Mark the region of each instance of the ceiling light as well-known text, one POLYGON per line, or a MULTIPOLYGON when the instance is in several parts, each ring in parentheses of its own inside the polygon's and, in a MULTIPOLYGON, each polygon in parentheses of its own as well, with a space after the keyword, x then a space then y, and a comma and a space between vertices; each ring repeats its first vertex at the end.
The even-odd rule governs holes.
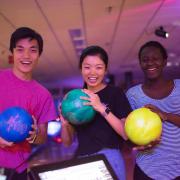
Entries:
POLYGON ((78 56, 78 58, 81 54, 83 50, 86 46, 85 39, 83 35, 83 33, 81 29, 70 29, 69 31, 70 37, 76 53, 78 56))
POLYGON ((167 38, 169 37, 169 33, 165 31, 163 27, 161 25, 159 28, 155 30, 155 34, 160 37, 167 38))

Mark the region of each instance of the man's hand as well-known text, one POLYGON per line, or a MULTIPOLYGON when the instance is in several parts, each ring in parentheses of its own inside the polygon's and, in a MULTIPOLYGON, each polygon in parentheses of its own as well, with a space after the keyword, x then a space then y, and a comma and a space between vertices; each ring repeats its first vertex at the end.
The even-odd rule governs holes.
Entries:
POLYGON ((31 135, 27 138, 26 139, 27 141, 32 144, 32 142, 33 144, 36 139, 38 132, 37 120, 36 120, 34 116, 32 116, 34 123, 32 126, 32 130, 30 132, 29 130, 29 135, 31 135))
POLYGON ((9 142, 4 139, 0 137, 0 148, 10 147, 14 145, 13 142, 9 142))

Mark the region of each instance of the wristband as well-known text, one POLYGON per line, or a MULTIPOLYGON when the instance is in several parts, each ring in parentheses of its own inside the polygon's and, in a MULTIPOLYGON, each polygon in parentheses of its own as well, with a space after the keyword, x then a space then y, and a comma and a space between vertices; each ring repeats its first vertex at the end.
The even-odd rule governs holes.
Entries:
POLYGON ((106 117, 111 111, 109 107, 106 107, 105 111, 101 113, 102 115, 102 116, 106 117))

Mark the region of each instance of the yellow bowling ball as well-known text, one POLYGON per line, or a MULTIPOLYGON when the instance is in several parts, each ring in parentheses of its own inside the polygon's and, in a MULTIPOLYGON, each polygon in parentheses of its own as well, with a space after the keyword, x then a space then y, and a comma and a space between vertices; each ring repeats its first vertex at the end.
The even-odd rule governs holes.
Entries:
POLYGON ((125 124, 125 130, 126 134, 130 140, 134 143, 138 145, 147 145, 151 142, 155 140, 160 137, 162 130, 162 123, 160 118, 158 114, 151 111, 150 109, 146 108, 143 107, 135 110, 130 113, 127 118, 125 124))

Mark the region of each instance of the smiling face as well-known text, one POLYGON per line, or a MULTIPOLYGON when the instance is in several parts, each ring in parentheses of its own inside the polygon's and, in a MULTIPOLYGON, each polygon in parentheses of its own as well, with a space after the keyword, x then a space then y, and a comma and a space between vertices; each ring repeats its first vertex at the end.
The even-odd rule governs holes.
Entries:
POLYGON ((81 71, 83 78, 87 85, 88 89, 96 90, 100 90, 104 85, 103 80, 106 72, 106 68, 105 64, 101 58, 97 55, 89 55, 85 57, 82 63, 81 71))
POLYGON ((13 50, 13 56, 14 60, 13 71, 16 76, 23 80, 30 80, 32 77, 32 72, 35 66, 37 65, 39 56, 39 49, 37 40, 28 38, 24 38, 26 39, 19 39, 21 40, 17 41, 16 46, 13 50))
POLYGON ((159 48, 151 46, 147 47, 145 47, 142 51, 140 57, 140 64, 141 68, 143 71, 145 75, 145 78, 151 80, 157 79, 162 77, 163 75, 163 70, 166 65, 167 60, 163 58, 163 56, 159 48))

